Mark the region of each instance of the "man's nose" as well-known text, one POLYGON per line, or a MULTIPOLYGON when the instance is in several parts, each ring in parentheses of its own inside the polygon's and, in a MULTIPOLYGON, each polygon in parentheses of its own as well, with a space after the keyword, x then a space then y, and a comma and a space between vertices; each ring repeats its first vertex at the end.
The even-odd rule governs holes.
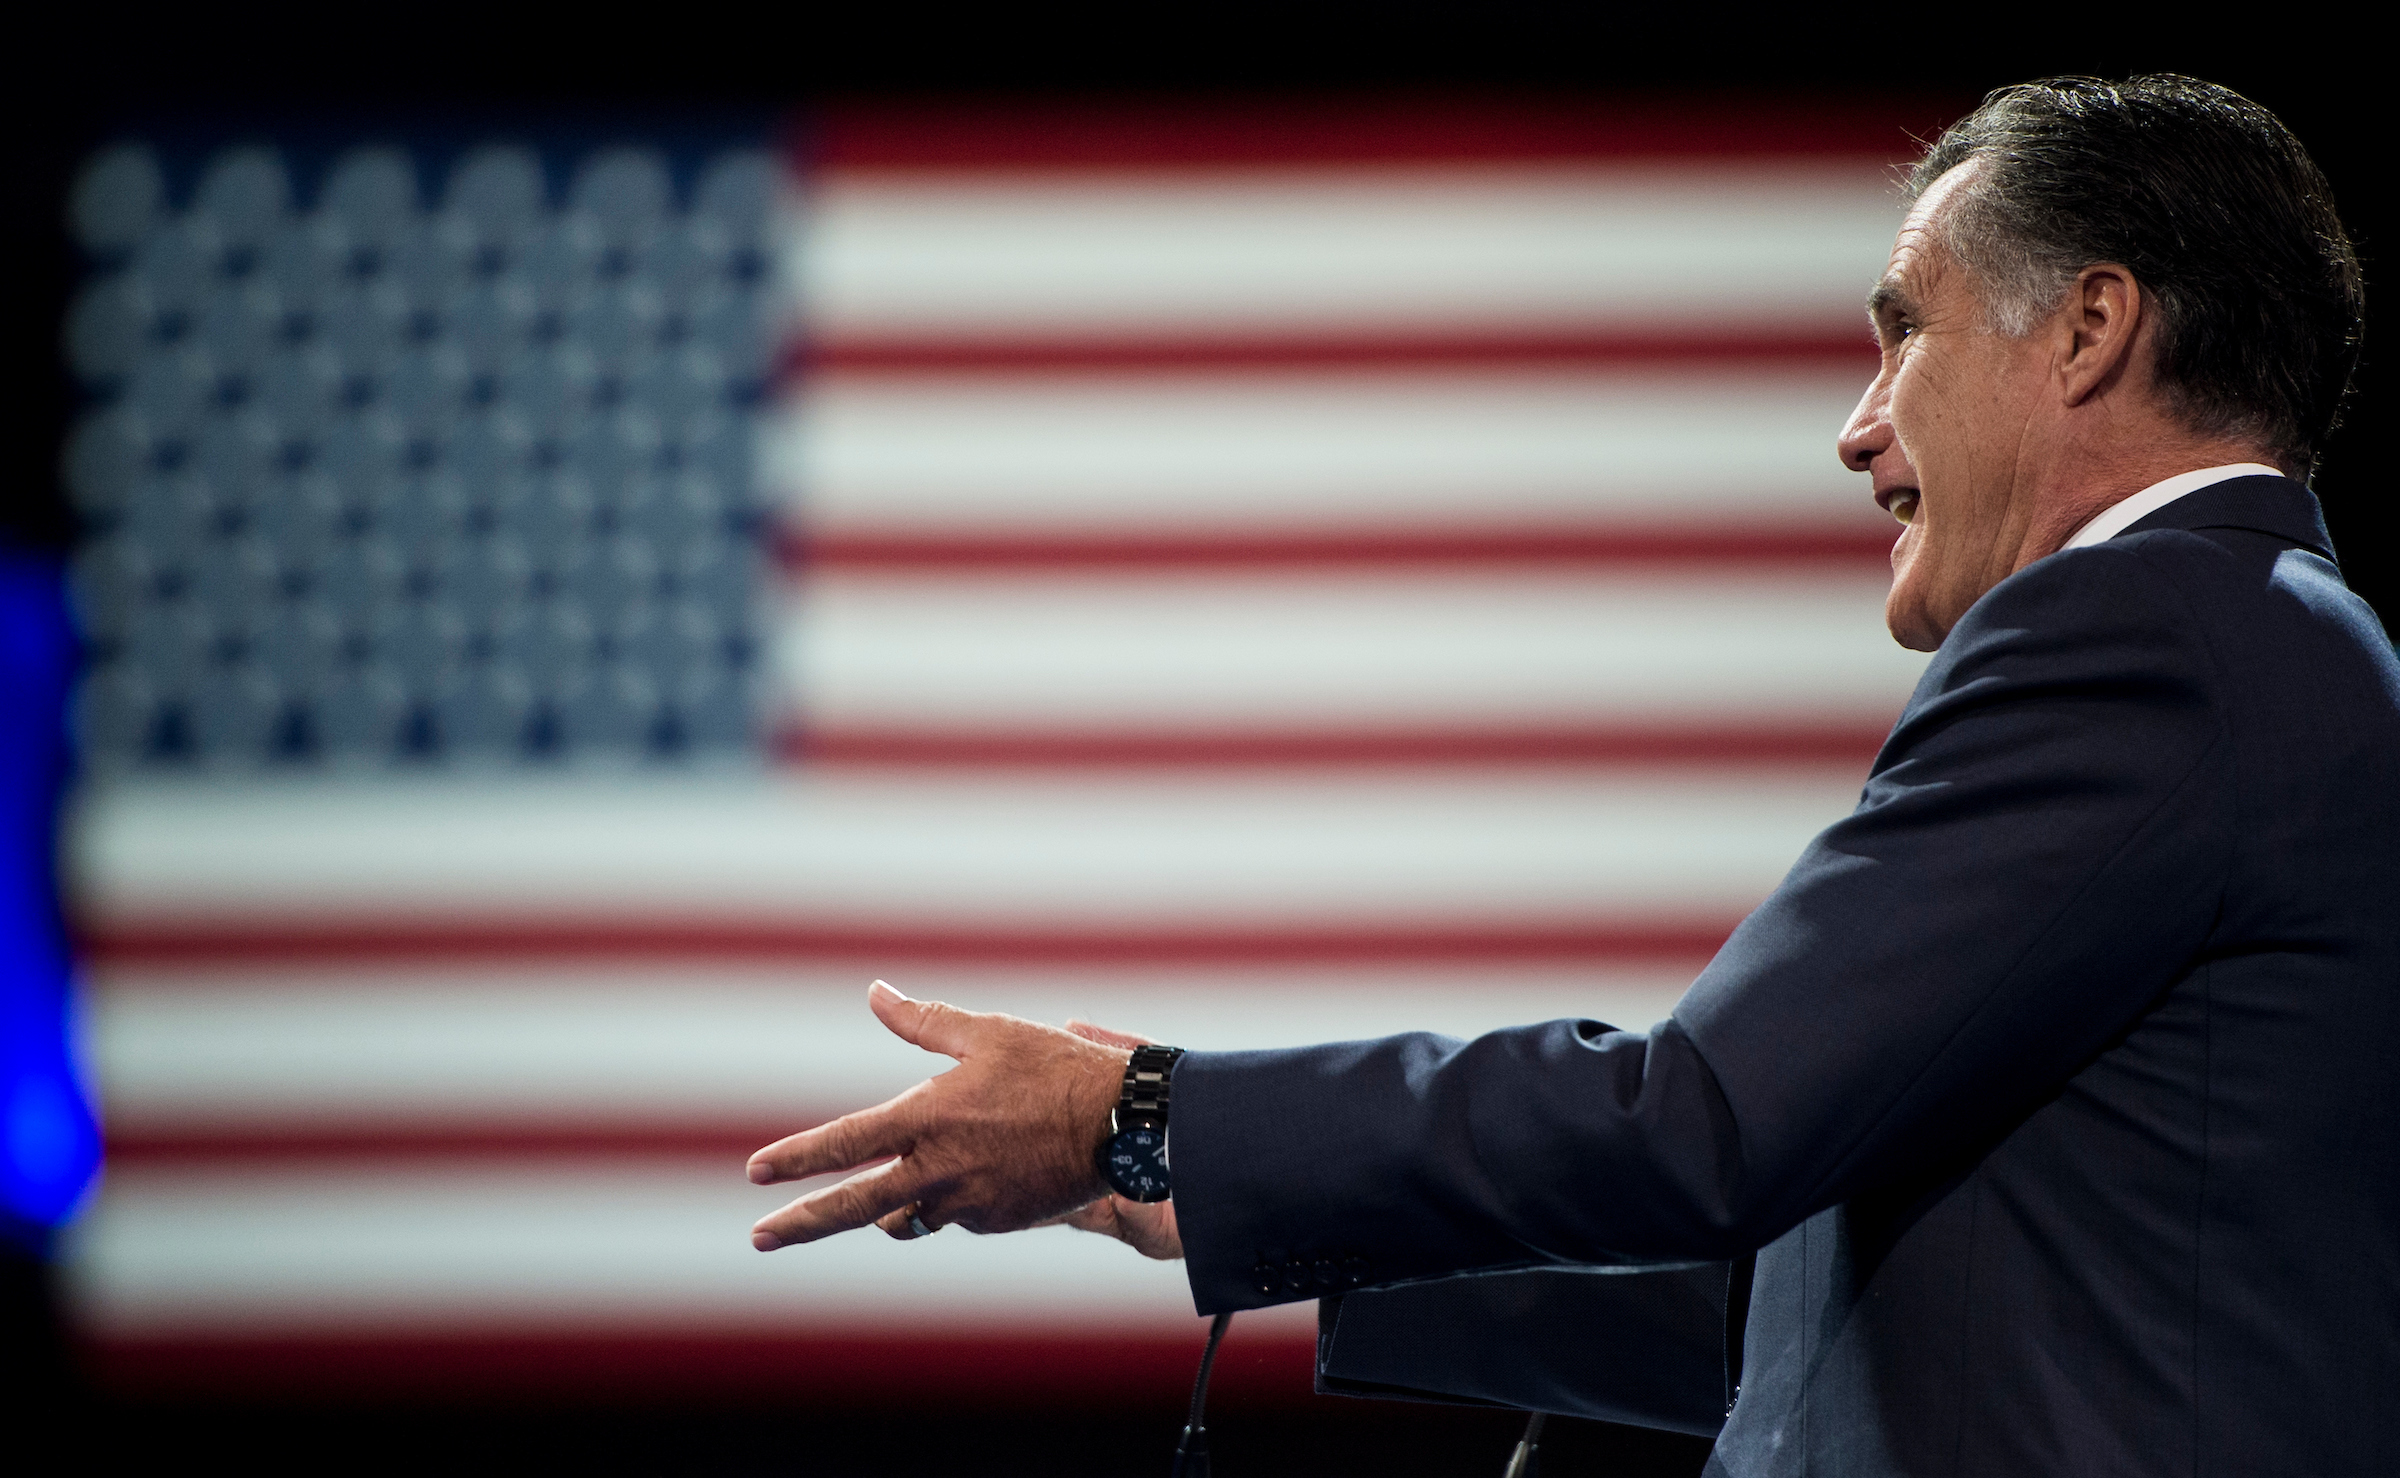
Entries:
POLYGON ((1881 377, 1862 396, 1837 439, 1837 453, 1847 469, 1860 472, 1871 471, 1874 460, 1894 446, 1895 438, 1888 413, 1888 400, 1881 377))

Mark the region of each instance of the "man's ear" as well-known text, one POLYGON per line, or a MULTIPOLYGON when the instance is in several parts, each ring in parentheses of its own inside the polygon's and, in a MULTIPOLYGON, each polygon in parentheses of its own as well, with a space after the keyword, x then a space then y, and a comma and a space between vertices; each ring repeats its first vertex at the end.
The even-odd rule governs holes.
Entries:
POLYGON ((2135 347, 2149 316, 2147 296, 2130 270, 2119 264, 2095 264, 2080 271, 2061 310, 2065 342, 2059 368, 2062 395, 2066 404, 2072 407, 2109 388, 2133 369, 2135 347))

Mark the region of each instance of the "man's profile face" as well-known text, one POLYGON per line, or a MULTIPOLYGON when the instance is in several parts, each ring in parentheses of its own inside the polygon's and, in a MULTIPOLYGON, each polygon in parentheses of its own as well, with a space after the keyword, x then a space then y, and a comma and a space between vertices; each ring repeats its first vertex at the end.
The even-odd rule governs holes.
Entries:
POLYGON ((1887 626, 1900 645, 1932 651, 1974 601, 2013 571, 2028 511, 2016 496, 2017 474, 2034 427, 2033 415, 2046 375, 2042 333, 2014 341, 1988 327, 1974 276, 1955 260, 1939 235, 1940 214, 1977 167, 1972 161, 1943 176, 1920 198, 1898 232, 1887 270, 1869 302, 1881 352, 1881 368, 1839 439, 1845 465, 1872 473, 1874 499, 1905 525, 1891 554, 1895 578, 1886 603, 1887 626))

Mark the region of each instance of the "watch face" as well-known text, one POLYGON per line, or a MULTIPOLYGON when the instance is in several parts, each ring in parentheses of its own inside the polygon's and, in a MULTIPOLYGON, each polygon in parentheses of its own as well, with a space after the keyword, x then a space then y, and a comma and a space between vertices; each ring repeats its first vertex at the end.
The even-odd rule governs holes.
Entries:
POLYGON ((1137 1202, 1153 1202, 1167 1199, 1170 1193, 1166 1149, 1166 1131, 1162 1128, 1136 1126, 1114 1133, 1103 1146, 1100 1169, 1117 1193, 1137 1202))

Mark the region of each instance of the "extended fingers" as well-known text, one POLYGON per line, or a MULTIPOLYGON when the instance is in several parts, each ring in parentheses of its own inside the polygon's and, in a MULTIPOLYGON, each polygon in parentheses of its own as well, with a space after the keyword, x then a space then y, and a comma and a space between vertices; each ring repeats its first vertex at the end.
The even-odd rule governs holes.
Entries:
POLYGON ((782 1246, 808 1242, 880 1221, 890 1213, 914 1205, 919 1195, 921 1177, 916 1167, 903 1159, 860 1173, 837 1185, 803 1196, 754 1224, 752 1245, 762 1252, 782 1246))
POLYGON ((908 1153, 915 1144, 915 1126, 921 1117, 917 1100, 926 1088, 922 1085, 882 1105, 839 1118, 816 1128, 784 1138, 752 1154, 746 1171, 753 1184, 774 1184, 849 1169, 882 1158, 908 1153))

